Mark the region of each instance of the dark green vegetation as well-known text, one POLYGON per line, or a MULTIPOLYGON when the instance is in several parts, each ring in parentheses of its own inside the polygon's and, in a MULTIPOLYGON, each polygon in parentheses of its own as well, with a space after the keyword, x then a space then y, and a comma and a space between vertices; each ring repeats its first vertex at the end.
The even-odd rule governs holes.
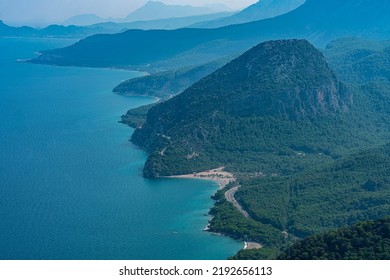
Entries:
POLYGON ((47 51, 33 62, 38 63, 103 67, 128 67, 133 69, 158 68, 164 66, 167 71, 190 65, 205 63, 218 58, 243 51, 264 40, 287 38, 305 38, 319 46, 323 46, 332 39, 349 36, 359 36, 368 38, 383 39, 390 35, 390 21, 388 21, 388 12, 390 8, 390 0, 377 1, 363 0, 359 1, 351 0, 340 1, 336 0, 325 1, 321 0, 307 0, 302 6, 287 14, 269 19, 237 25, 233 25, 216 29, 182 29, 169 31, 155 30, 148 31, 132 30, 117 35, 98 35, 90 37, 66 48, 47 51))
POLYGON ((233 15, 225 18, 204 22, 192 25, 191 27, 206 28, 213 28, 237 24, 250 22, 275 17, 289 12, 295 9, 301 5, 306 1, 304 0, 262 0, 233 15))
POLYGON ((126 124, 131 127, 136 129, 141 127, 145 124, 148 112, 152 107, 156 105, 155 103, 151 103, 153 104, 146 105, 136 108, 129 110, 126 114, 122 115, 121 120, 120 122, 126 124))
POLYGON ((209 231, 220 232, 234 238, 258 242, 266 246, 273 247, 279 247, 286 243, 286 237, 278 230, 268 224, 260 223, 252 219, 247 219, 230 203, 224 198, 224 190, 220 190, 213 198, 217 201, 214 207, 211 209, 210 214, 214 216, 209 226, 209 231))
POLYGON ((390 219, 387 218, 382 220, 362 222, 350 227, 346 227, 309 237, 297 243, 281 254, 278 258, 285 260, 321 260, 325 259, 338 260, 386 260, 390 259, 390 219))
POLYGON ((168 99, 180 93, 199 80, 215 71, 230 61, 234 57, 227 57, 199 66, 182 68, 178 70, 162 72, 142 77, 135 78, 121 83, 113 90, 115 93, 127 95, 145 95, 157 97, 161 99, 168 99))
POLYGON ((298 237, 305 237, 319 232, 369 219, 378 219, 390 214, 390 144, 379 148, 360 152, 335 161, 335 162, 321 166, 287 177, 267 177, 243 181, 242 187, 236 194, 236 198, 254 219, 257 220, 298 237))
POLYGON ((340 82, 328 65, 323 55, 306 41, 302 40, 273 41, 261 44, 195 84, 176 97, 152 107, 142 108, 141 112, 132 112, 129 117, 139 118, 136 131, 131 139, 151 153, 144 170, 145 176, 152 177, 167 175, 189 173, 222 166, 235 173, 241 186, 235 197, 252 218, 247 220, 224 198, 222 190, 216 196, 217 203, 211 212, 214 217, 210 224, 210 229, 233 237, 261 243, 266 247, 260 250, 241 251, 233 258, 250 259, 274 258, 297 239, 361 221, 381 218, 390 215, 390 145, 387 145, 390 134, 390 88, 386 81, 386 60, 371 59, 378 54, 382 57, 386 55, 387 42, 374 42, 357 39, 343 39, 331 43, 323 52, 346 83, 340 82), (358 57, 361 64, 356 68, 352 53, 362 53, 364 49, 370 55, 358 57), (370 79, 369 71, 381 73, 370 79), (149 109, 146 121, 144 116, 149 109))
POLYGON ((360 84, 375 83, 385 85, 390 85, 390 41, 374 41, 364 40, 360 38, 349 38, 345 39, 340 39, 332 42, 324 49, 324 54, 332 67, 343 80, 356 84, 360 84))
POLYGON ((149 177, 154 177, 189 173, 223 165, 232 170, 244 172, 261 172, 289 174, 302 168, 313 161, 326 161, 331 157, 337 157, 342 150, 366 138, 364 134, 356 130, 355 140, 350 144, 344 140, 351 140, 349 123, 339 127, 335 125, 343 121, 338 113, 346 113, 351 105, 351 94, 345 86, 339 82, 327 65, 322 54, 305 40, 289 40, 268 42, 261 44, 195 84, 178 96, 156 106, 149 111, 147 122, 141 129, 136 130, 132 137, 133 142, 139 144, 153 154, 147 161, 144 174, 149 177), (308 153, 307 157, 298 156, 302 152, 308 153), (340 140, 331 141, 336 135, 340 140))

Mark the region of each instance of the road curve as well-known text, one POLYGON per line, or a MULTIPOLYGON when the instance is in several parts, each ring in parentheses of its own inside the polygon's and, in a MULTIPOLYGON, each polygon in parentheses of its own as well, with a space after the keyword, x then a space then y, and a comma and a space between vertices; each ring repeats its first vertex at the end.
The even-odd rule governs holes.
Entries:
POLYGON ((236 200, 234 196, 236 192, 237 192, 240 187, 241 186, 237 186, 230 189, 225 192, 225 198, 236 207, 239 212, 243 214, 246 218, 250 218, 250 216, 241 206, 236 200))

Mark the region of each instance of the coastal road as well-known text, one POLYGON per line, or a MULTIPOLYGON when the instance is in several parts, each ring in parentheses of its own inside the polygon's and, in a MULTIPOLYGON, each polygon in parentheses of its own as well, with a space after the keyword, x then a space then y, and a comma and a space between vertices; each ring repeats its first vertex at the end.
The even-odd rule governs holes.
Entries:
POLYGON ((241 206, 236 200, 234 196, 237 191, 238 190, 240 186, 235 186, 237 187, 234 187, 225 192, 225 198, 237 208, 239 212, 243 214, 246 218, 250 218, 250 216, 241 206))
MULTIPOLYGON (((240 185, 237 186, 232 188, 225 192, 225 198, 237 208, 239 212, 247 218, 251 218, 250 216, 241 206, 236 200, 234 196, 237 191, 240 187, 240 185)), ((250 242, 245 242, 244 250, 255 249, 260 249, 264 247, 259 243, 255 242, 252 242, 248 241, 250 242)))

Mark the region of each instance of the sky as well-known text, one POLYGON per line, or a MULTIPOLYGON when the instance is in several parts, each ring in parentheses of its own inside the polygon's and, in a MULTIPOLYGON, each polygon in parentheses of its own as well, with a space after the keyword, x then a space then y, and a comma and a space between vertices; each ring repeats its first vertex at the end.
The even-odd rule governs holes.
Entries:
MULTIPOLYGON (((92 13, 104 18, 123 18, 136 9, 144 4, 149 0, 0 0, 0 19, 9 24, 18 25, 26 25, 41 26, 57 22, 61 22, 72 16, 82 14, 92 13)), ((215 3, 222 3, 231 8, 238 10, 248 6, 259 0, 158 0, 167 4, 173 4, 199 6, 215 3)))

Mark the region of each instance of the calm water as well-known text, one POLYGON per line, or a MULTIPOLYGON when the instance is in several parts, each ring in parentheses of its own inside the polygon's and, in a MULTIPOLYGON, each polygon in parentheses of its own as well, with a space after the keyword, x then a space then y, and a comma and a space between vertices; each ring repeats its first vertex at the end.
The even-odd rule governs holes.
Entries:
POLYGON ((0 163, 0 259, 225 259, 241 248, 242 244, 233 240, 201 232, 210 217, 205 216, 212 204, 210 197, 216 190, 216 186, 208 182, 189 180, 148 180, 141 177, 142 167, 146 159, 145 153, 127 141, 132 132, 130 128, 117 123, 120 115, 130 108, 150 103, 152 99, 133 97, 123 97, 112 94, 111 89, 121 81, 137 74, 132 72, 96 69, 84 69, 68 67, 55 67, 17 63, 16 59, 31 58, 35 51, 67 45, 72 41, 61 40, 23 39, 0 39, 0 163))

